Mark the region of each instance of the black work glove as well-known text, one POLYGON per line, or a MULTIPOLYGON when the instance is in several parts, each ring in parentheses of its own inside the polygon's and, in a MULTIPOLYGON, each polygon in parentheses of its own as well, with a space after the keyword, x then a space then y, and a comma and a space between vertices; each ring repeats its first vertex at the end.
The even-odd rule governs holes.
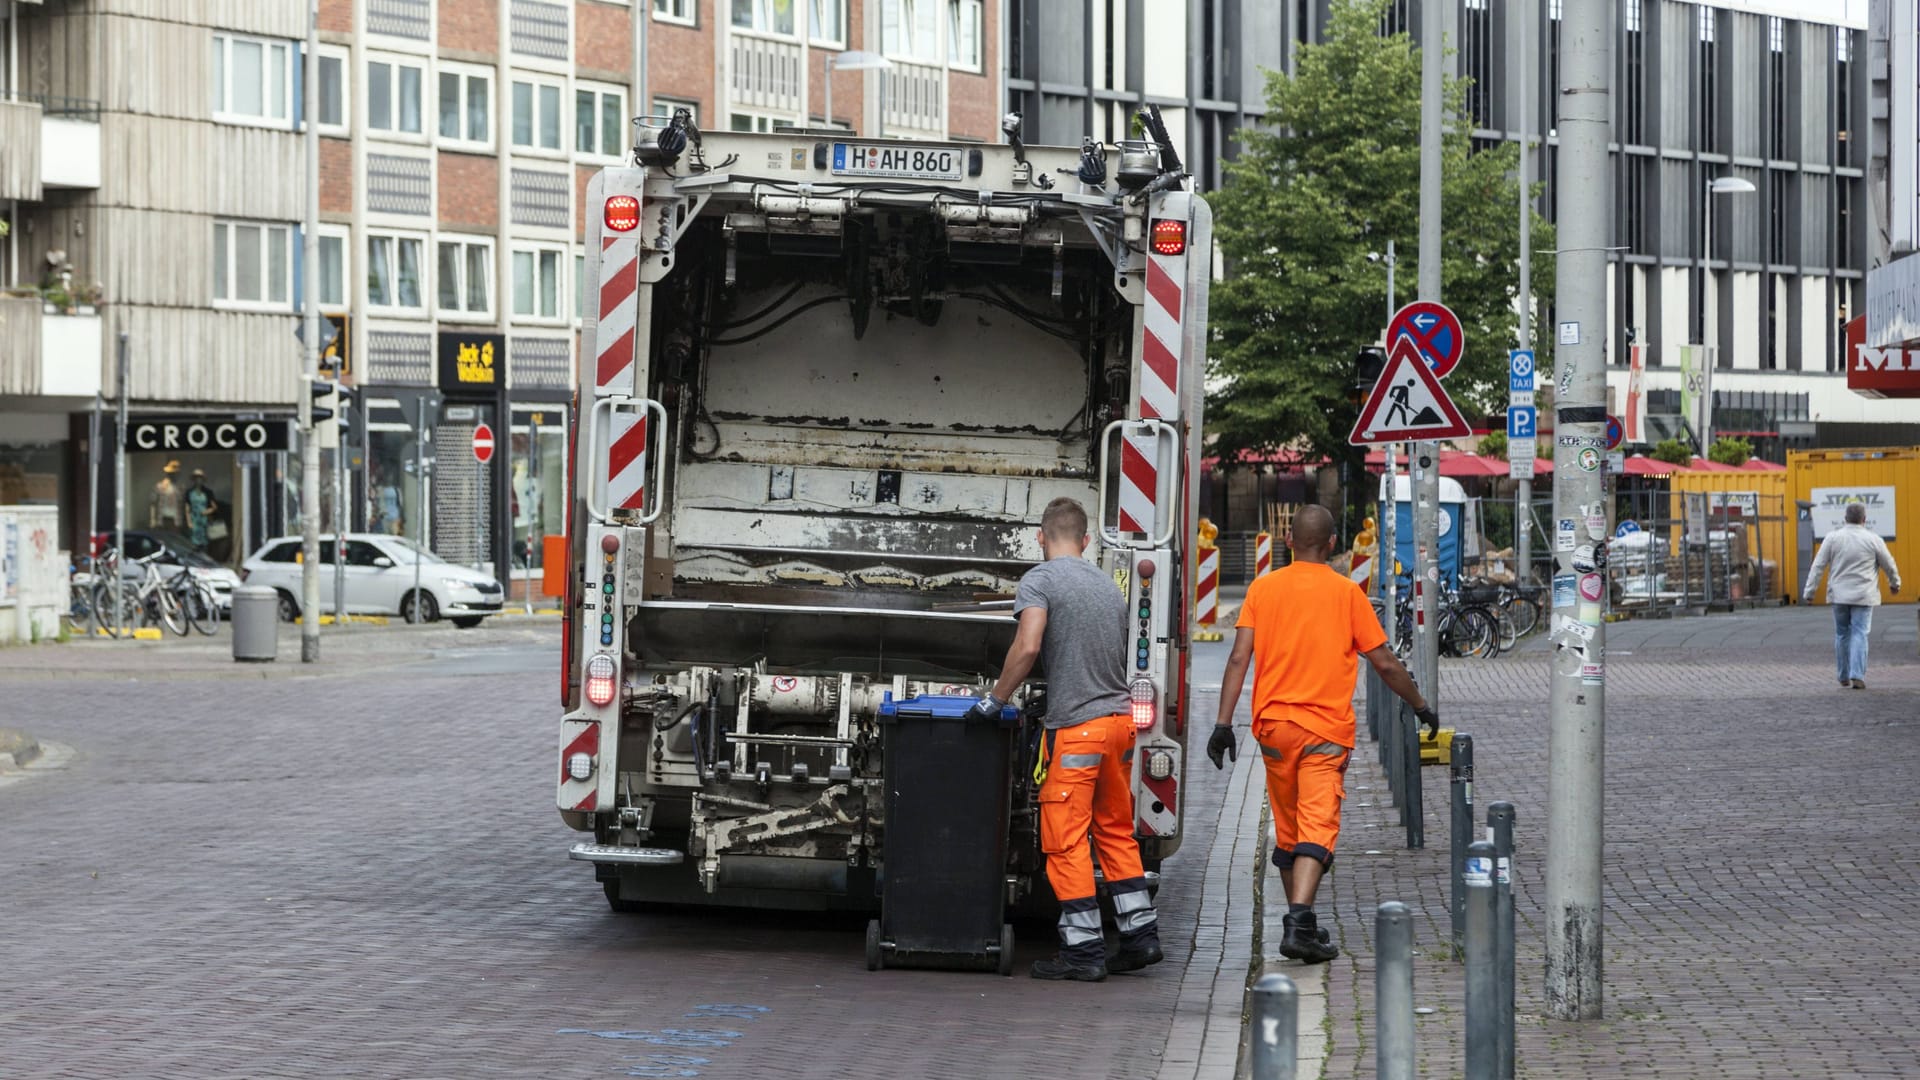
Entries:
POLYGON ((997 700, 989 694, 978 700, 969 713, 968 720, 972 722, 989 723, 997 723, 1000 719, 1001 713, 1006 703, 997 700))
POLYGON ((1415 710, 1416 720, 1427 728, 1427 735, 1429 739, 1437 738, 1440 726, 1437 711, 1430 707, 1415 710))
POLYGON ((1223 725, 1216 725, 1208 740, 1207 754, 1217 769, 1224 769, 1225 760, 1230 759, 1237 762, 1237 739, 1231 727, 1223 725))

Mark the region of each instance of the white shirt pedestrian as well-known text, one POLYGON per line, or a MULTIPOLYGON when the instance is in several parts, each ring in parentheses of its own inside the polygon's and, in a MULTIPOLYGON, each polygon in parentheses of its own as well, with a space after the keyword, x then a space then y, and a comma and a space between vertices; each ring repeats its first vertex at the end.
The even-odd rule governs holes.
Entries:
POLYGON ((1827 599, 1829 604, 1876 606, 1882 603, 1877 574, 1884 569, 1893 592, 1898 593, 1902 587, 1898 569, 1884 541, 1863 525, 1849 522, 1829 534, 1820 546, 1806 580, 1802 599, 1810 602, 1818 588, 1823 570, 1827 575, 1827 599))

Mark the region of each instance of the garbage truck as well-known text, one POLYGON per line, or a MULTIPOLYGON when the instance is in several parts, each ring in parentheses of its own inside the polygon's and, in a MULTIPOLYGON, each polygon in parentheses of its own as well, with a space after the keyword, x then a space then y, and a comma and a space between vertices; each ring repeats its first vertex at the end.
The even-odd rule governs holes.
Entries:
POLYGON ((1093 558, 1131 603, 1124 638, 1138 740, 1132 762, 1139 845, 1152 868, 1179 848, 1190 699, 1187 637, 1211 244, 1209 208, 1189 184, 1156 113, 1143 118, 1158 138, 1066 148, 1022 145, 1011 115, 1007 145, 864 140, 838 129, 704 134, 683 113, 635 120, 633 158, 590 178, 585 201, 585 306, 571 444, 556 805, 615 911, 655 902, 877 911, 894 854, 947 841, 889 833, 889 807, 938 796, 913 784, 989 784, 1003 808, 980 825, 1006 904, 1046 898, 1028 735, 1044 706, 1044 671, 1031 680, 1008 751, 977 776, 954 776, 933 742, 891 745, 887 719, 986 692, 1015 633, 1011 601, 1019 576, 1041 558, 1036 525, 1050 499, 1071 496, 1089 510, 1093 558))

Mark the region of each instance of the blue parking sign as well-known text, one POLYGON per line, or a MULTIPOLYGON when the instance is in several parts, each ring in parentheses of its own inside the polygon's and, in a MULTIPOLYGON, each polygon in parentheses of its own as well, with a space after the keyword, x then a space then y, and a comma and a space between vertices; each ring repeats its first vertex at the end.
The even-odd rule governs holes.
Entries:
POLYGON ((1509 440, 1536 438, 1537 432, 1537 408, 1530 406, 1511 406, 1507 411, 1507 433, 1509 440))
POLYGON ((1510 383, 1510 392, 1527 392, 1535 390, 1535 356, 1532 350, 1510 350, 1509 357, 1510 383))

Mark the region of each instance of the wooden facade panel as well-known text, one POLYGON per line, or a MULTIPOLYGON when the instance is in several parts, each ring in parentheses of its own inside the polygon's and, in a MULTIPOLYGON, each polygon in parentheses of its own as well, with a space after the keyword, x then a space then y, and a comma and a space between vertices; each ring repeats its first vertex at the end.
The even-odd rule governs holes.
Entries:
POLYGON ((226 28, 235 32, 282 38, 305 38, 308 4, 286 0, 93 0, 94 13, 130 16, 136 19, 226 28))
POLYGON ((291 405, 298 403, 301 356, 287 316, 162 307, 119 306, 108 308, 107 341, 114 341, 123 329, 129 333, 131 395, 136 399, 185 403, 291 405))
POLYGON ((38 297, 26 298, 0 296, 0 395, 28 395, 40 392, 41 335, 42 303, 38 297))
POLYGON ((97 20, 99 40, 98 58, 111 58, 92 80, 93 94, 108 111, 185 119, 209 119, 213 89, 211 32, 204 27, 183 23, 119 17, 97 20))
POLYGON ((277 221, 297 221, 302 215, 300 177, 304 176, 301 138, 293 133, 269 129, 111 114, 103 116, 103 203, 277 221))
POLYGON ((21 57, 20 88, 25 93, 98 100, 100 96, 94 80, 97 69, 97 18, 62 11, 23 12, 18 25, 21 57))
POLYGON ((0 100, 0 199, 18 199, 38 202, 41 198, 41 108, 35 104, 0 100))

